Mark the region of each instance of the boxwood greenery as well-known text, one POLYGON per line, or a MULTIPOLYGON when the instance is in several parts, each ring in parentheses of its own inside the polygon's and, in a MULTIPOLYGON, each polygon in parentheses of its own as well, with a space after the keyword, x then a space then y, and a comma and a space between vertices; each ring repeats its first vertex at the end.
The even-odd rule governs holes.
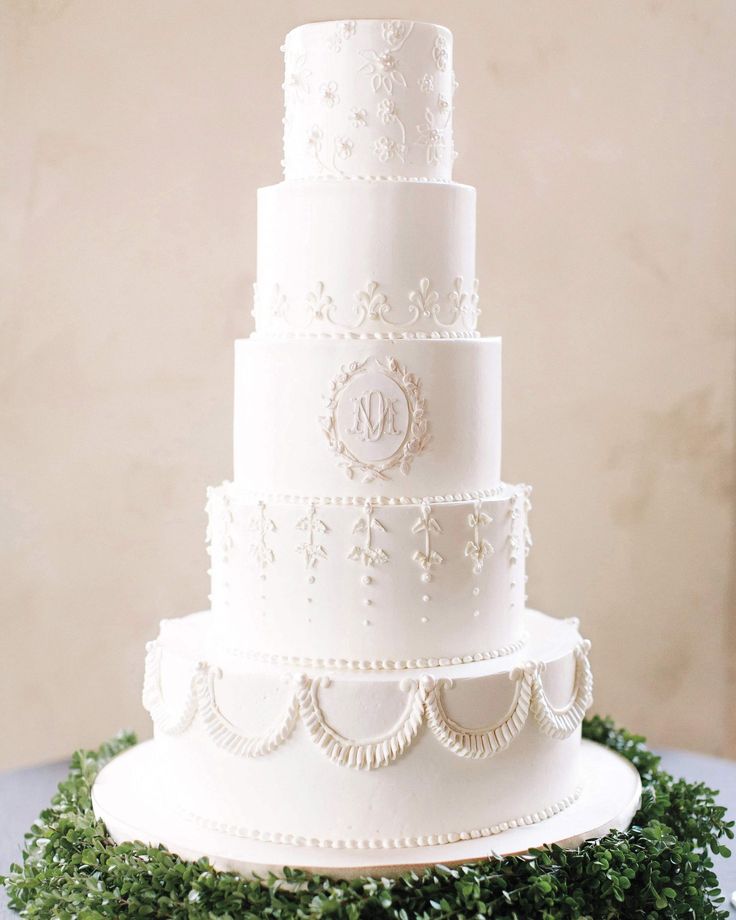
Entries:
POLYGON ((618 751, 638 769, 645 787, 641 806, 628 832, 614 832, 569 852, 557 847, 532 852, 529 856, 494 859, 457 868, 439 866, 395 879, 332 880, 287 870, 285 881, 273 877, 259 881, 217 871, 205 859, 189 864, 164 850, 136 844, 115 845, 92 812, 90 791, 97 772, 114 756, 137 742, 133 735, 124 733, 95 752, 83 751, 74 754, 69 775, 27 836, 22 865, 13 865, 2 882, 7 888, 11 906, 27 917, 62 920, 97 920, 101 918, 186 918, 190 920, 228 920, 232 918, 306 918, 408 920, 415 918, 510 918, 517 920, 564 918, 727 918, 713 868, 712 854, 730 855, 722 841, 733 836, 732 825, 706 785, 673 778, 659 767, 659 758, 647 749, 642 738, 615 726, 611 720, 596 717, 584 723, 584 736, 618 751))

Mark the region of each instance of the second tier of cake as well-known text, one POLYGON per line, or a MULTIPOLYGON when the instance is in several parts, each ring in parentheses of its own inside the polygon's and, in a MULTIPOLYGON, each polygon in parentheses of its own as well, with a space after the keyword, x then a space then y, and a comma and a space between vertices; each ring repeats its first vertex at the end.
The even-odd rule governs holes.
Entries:
POLYGON ((396 669, 486 660, 511 653, 523 645, 522 613, 525 599, 525 558, 530 542, 527 518, 530 491, 524 486, 502 486, 472 495, 442 496, 396 500, 309 499, 305 497, 254 495, 227 483, 209 492, 209 550, 211 558, 213 624, 221 644, 248 656, 274 662, 353 669, 396 669))

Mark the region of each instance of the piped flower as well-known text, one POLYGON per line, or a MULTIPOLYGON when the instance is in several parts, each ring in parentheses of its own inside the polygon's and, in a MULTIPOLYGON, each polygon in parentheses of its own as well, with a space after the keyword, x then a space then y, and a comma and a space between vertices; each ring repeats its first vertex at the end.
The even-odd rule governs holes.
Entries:
POLYGON ((338 93, 338 84, 334 81, 330 81, 320 86, 320 96, 324 104, 330 108, 334 107, 340 100, 340 97, 338 93))
POLYGON ((399 145, 393 140, 386 136, 382 136, 375 141, 374 146, 374 151, 379 160, 383 163, 390 161, 395 157, 402 159, 402 154, 399 145))
POLYGON ((350 158, 353 152, 353 141, 346 137, 337 137, 335 140, 335 153, 337 157, 344 160, 350 158))

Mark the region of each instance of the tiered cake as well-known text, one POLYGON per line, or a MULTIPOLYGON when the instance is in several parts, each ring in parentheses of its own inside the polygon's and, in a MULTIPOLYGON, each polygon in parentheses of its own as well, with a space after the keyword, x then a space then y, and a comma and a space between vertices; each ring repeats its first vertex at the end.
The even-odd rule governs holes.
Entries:
POLYGON ((144 700, 156 726, 152 759, 169 807, 211 836, 332 850, 434 848, 451 842, 487 838, 556 816, 575 802, 582 789, 580 725, 593 689, 587 647, 574 620, 559 621, 525 608, 525 561, 529 548, 529 487, 501 482, 501 341, 478 336, 479 295, 475 274, 475 190, 452 181, 454 78, 450 32, 425 23, 368 20, 314 23, 294 29, 285 40, 284 182, 259 190, 255 334, 235 345, 234 480, 208 491, 208 540, 212 578, 211 611, 165 622, 147 653, 144 700))

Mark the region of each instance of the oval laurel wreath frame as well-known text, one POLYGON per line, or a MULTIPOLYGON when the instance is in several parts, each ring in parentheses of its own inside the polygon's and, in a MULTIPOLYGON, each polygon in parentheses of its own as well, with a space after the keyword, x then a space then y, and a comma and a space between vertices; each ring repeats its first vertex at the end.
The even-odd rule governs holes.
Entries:
POLYGON ((341 367, 339 373, 330 381, 329 396, 324 398, 328 415, 319 418, 332 452, 337 456, 339 465, 344 469, 348 478, 352 479, 357 472, 363 475, 363 482, 388 479, 387 472, 397 467, 405 475, 409 474, 414 458, 424 451, 430 441, 429 426, 420 381, 393 357, 388 355, 383 361, 374 355, 372 359, 378 371, 399 385, 406 398, 409 411, 409 424, 402 444, 388 460, 373 464, 364 462, 355 457, 340 438, 337 429, 336 415, 340 397, 346 386, 357 376, 368 371, 371 358, 352 362, 341 367))

